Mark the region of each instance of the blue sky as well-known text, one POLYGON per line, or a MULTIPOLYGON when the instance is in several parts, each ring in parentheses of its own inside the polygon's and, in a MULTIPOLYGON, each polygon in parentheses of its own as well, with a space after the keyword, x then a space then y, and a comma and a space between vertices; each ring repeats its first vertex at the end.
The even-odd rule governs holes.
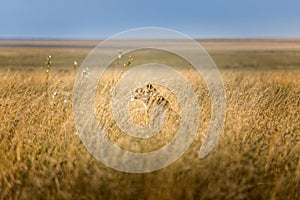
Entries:
POLYGON ((0 38, 105 38, 122 31, 134 28, 143 27, 161 27, 174 29, 195 38, 261 37, 300 37, 300 0, 253 0, 249 1, 237 0, 219 0, 195 1, 143 0, 130 0, 124 1, 108 0, 104 1, 100 0, 85 0, 81 1, 59 0, 12 0, 6 1, 2 0, 0 6, 0 38))

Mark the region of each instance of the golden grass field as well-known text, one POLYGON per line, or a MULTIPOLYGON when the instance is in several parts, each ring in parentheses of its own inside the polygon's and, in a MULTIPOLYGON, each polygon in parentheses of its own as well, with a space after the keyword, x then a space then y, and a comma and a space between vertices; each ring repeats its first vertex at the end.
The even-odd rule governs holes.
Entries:
MULTIPOLYGON (((85 148, 75 130, 72 107, 72 90, 76 72, 72 65, 75 60, 80 64, 97 42, 90 41, 0 41, 0 159, 0 199, 300 199, 300 47, 300 40, 295 39, 253 40, 205 40, 201 41, 219 67, 224 81, 227 99, 227 111, 225 124, 218 144, 205 159, 199 159, 198 154, 210 117, 210 104, 208 92, 201 80, 189 72, 185 72, 197 96, 202 114, 199 120, 202 124, 192 145, 176 162, 167 167, 151 173, 135 174, 121 172, 107 167, 95 159, 85 148), (47 78, 45 62, 48 54, 52 54, 52 67, 47 78)), ((172 119, 165 126, 169 129, 150 141, 133 141, 139 143, 145 152, 158 148, 172 137, 172 119)), ((109 137, 113 142, 130 150, 132 140, 126 138, 120 142, 122 137, 113 123, 108 123, 109 137)), ((143 118, 136 115, 135 122, 141 124, 146 123, 143 118)), ((138 62, 139 56, 135 55, 133 63, 138 62)), ((176 110, 177 103, 169 100, 176 110)), ((104 120, 110 119, 112 116, 104 116, 104 120)), ((100 102, 100 107, 108 102, 100 102)), ((99 112, 99 121, 103 118, 99 112)))

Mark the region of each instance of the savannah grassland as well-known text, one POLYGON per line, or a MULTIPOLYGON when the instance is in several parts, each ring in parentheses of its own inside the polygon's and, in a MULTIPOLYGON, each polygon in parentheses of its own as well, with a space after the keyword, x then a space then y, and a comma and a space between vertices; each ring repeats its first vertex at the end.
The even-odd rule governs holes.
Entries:
MULTIPOLYGON (((227 99, 227 114, 221 137, 216 147, 205 159, 198 159, 198 152, 209 124, 210 112, 210 102, 208 92, 201 80, 186 72, 197 96, 201 110, 200 127, 193 143, 186 153, 174 163, 167 167, 154 172, 142 174, 133 174, 117 171, 104 166, 89 154, 76 133, 72 109, 72 89, 76 71, 72 65, 75 60, 80 64, 96 43, 92 41, 0 41, 0 194, 0 199, 300 199, 300 40, 292 39, 272 40, 206 40, 200 42, 209 52, 219 68, 223 78, 227 99), (52 67, 47 78, 45 62, 48 54, 52 54, 52 67)), ((118 145, 118 139, 116 129, 111 128, 109 138, 118 145)), ((151 150, 153 144, 141 141, 142 147, 151 150)), ((167 131, 159 141, 165 142, 170 139, 167 131)), ((165 124, 167 129, 171 134, 171 124, 165 124)), ((139 61, 139 57, 135 55, 133 63, 139 61)), ((125 148, 131 148, 130 143, 125 143, 125 148)), ((122 62, 126 63, 126 56, 122 62)), ((160 145, 154 140, 154 144, 160 145)))

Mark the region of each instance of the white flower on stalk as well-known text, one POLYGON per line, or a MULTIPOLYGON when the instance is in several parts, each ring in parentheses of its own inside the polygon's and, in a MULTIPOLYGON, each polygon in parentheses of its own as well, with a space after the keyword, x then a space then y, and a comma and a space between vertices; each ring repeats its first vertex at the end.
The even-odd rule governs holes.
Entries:
POLYGON ((120 51, 119 50, 118 59, 121 59, 122 57, 122 52, 120 51))
POLYGON ((73 68, 76 69, 78 65, 77 61, 74 61, 73 64, 73 68))
POLYGON ((88 67, 87 67, 82 71, 82 75, 84 78, 88 78, 90 74, 88 67))

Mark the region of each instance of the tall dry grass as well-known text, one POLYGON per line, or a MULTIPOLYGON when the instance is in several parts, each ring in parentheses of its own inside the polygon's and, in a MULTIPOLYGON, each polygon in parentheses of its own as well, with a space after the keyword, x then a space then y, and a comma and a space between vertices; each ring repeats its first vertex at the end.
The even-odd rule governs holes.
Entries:
POLYGON ((171 165, 158 171, 144 174, 130 174, 117 171, 106 167, 91 156, 84 147, 76 133, 72 116, 71 95, 74 77, 72 71, 51 71, 47 81, 45 72, 40 70, 28 71, 14 70, 16 71, 0 71, 0 90, 0 199, 140 199, 300 199, 300 193, 300 80, 300 71, 295 70, 285 71, 238 71, 222 70, 227 96, 227 115, 223 132, 218 144, 206 159, 199 160, 198 151, 210 117, 208 95, 206 90, 194 80, 193 86, 199 101, 202 113, 200 121, 202 125, 194 142, 189 149, 181 158, 171 165))

